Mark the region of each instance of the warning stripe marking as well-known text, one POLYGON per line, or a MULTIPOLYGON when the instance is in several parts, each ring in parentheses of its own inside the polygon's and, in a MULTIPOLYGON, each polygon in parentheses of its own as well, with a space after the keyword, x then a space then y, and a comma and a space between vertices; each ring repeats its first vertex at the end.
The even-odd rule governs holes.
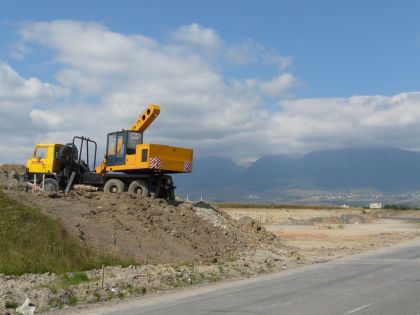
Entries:
POLYGON ((161 159, 159 158, 150 158, 150 168, 155 169, 161 169, 161 159))
POLYGON ((192 162, 190 161, 184 161, 184 172, 188 172, 188 173, 192 172, 192 162))

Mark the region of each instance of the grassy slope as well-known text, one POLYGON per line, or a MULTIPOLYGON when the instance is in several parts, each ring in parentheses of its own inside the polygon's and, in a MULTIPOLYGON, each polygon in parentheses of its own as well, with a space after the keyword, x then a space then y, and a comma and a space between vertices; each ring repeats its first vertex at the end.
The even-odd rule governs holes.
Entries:
POLYGON ((118 264, 126 265, 129 262, 123 262, 113 258, 107 257, 96 257, 90 249, 82 245, 76 240, 66 233, 59 221, 48 217, 42 214, 39 210, 27 207, 9 197, 0 190, 0 273, 7 274, 40 273, 51 272, 60 273, 90 269, 96 268, 100 267, 102 263, 107 265, 118 264))

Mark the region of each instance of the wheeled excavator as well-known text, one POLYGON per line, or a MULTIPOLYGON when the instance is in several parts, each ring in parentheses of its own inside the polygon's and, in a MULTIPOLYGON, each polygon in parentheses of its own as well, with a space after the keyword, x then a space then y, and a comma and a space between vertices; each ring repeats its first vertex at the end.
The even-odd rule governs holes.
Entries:
POLYGON ((171 200, 175 200, 175 187, 170 174, 179 173, 191 173, 193 162, 193 150, 189 148, 184 148, 158 144, 149 144, 143 143, 143 136, 145 131, 160 113, 160 106, 151 103, 142 113, 134 123, 129 130, 124 130, 108 133, 106 149, 102 162, 96 167, 97 142, 86 137, 75 136, 72 142, 67 144, 36 144, 31 158, 27 162, 27 172, 28 180, 36 187, 42 186, 46 192, 57 192, 61 190, 67 192, 75 186, 93 187, 97 190, 102 190, 107 193, 119 193, 126 192, 171 200))

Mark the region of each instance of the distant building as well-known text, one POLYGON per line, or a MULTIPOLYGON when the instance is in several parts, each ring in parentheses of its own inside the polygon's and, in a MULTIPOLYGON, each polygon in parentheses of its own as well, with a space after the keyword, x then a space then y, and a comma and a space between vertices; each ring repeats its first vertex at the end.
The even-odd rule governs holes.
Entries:
POLYGON ((378 202, 376 203, 370 203, 370 204, 369 208, 372 209, 380 209, 382 208, 382 204, 378 202))

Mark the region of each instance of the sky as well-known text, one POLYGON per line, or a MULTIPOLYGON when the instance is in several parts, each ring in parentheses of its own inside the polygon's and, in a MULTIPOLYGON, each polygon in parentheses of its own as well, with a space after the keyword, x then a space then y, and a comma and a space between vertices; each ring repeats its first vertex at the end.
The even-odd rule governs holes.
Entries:
POLYGON ((420 1, 285 1, 160 1, 26 0, 1 0, 0 7, 0 162, 22 162, 29 157, 35 144, 40 142, 67 143, 76 135, 84 135, 95 139, 103 151, 107 133, 129 127, 149 102, 161 105, 161 115, 146 132, 144 141, 195 148, 195 156, 226 156, 239 163, 247 163, 264 155, 277 154, 303 154, 310 151, 351 147, 391 147, 420 151, 420 57, 420 1))

